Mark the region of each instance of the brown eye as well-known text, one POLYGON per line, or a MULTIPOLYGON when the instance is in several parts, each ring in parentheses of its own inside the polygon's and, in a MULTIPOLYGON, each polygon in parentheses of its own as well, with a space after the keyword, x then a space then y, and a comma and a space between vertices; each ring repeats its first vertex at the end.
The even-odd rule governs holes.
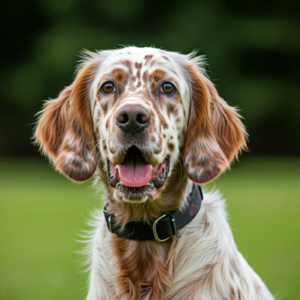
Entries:
POLYGON ((169 83, 164 83, 161 88, 162 92, 168 95, 174 94, 176 90, 176 89, 173 84, 169 83))
POLYGON ((114 92, 115 90, 114 84, 111 82, 107 82, 103 84, 100 90, 101 90, 101 92, 108 94, 114 92))

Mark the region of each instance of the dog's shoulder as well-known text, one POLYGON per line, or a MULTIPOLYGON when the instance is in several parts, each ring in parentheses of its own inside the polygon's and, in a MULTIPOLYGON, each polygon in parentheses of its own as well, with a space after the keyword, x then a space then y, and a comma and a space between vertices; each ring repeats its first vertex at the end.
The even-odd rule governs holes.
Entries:
POLYGON ((172 281, 172 287, 166 294, 163 299, 176 299, 219 299, 221 295, 226 299, 274 299, 260 278, 251 268, 242 256, 238 251, 229 225, 227 219, 226 203, 221 193, 217 189, 215 191, 204 193, 204 199, 202 203, 200 211, 197 216, 193 221, 180 231, 180 237, 177 244, 175 260, 176 264, 174 268, 175 272, 172 281))

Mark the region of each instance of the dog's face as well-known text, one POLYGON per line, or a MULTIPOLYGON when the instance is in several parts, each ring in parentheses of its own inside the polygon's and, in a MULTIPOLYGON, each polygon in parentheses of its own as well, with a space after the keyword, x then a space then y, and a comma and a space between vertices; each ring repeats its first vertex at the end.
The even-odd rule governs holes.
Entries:
POLYGON ((228 166, 232 158, 245 143, 244 136, 244 129, 234 109, 228 106, 219 96, 199 65, 199 59, 153 48, 140 48, 131 47, 118 50, 90 53, 72 85, 66 88, 56 100, 49 101, 42 114, 36 133, 37 142, 41 144, 45 152, 53 158, 57 168, 76 181, 83 181, 92 176, 98 165, 99 171, 106 174, 106 178, 101 177, 111 189, 115 200, 137 203, 157 199, 164 190, 176 164, 181 163, 184 172, 193 182, 202 183, 210 181, 228 166))
POLYGON ((165 183, 177 160, 185 138, 190 98, 190 92, 189 85, 183 70, 172 56, 166 56, 164 51, 150 48, 143 49, 135 48, 116 50, 101 64, 91 87, 91 103, 94 127, 101 159, 106 163, 107 172, 109 183, 115 190, 115 198, 119 200, 141 202, 151 199, 155 199, 165 187, 165 183))

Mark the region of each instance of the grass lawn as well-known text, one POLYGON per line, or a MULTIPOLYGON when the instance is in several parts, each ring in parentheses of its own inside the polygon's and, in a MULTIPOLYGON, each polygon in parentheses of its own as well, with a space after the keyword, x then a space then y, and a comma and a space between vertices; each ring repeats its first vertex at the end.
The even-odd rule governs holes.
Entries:
MULTIPOLYGON (((85 221, 93 207, 102 207, 101 196, 91 187, 92 181, 80 185, 72 183, 51 169, 44 160, 8 160, 1 159, 0 165, 0 300, 7 300, 84 300, 86 293, 87 275, 82 273, 83 268, 80 255, 75 253, 83 247, 76 240, 81 230, 86 229, 85 221)), ((227 200, 230 222, 238 248, 253 268, 263 279, 277 299, 299 300, 300 289, 300 159, 278 158, 248 158, 243 158, 217 180, 208 187, 216 186, 221 190, 227 200)))

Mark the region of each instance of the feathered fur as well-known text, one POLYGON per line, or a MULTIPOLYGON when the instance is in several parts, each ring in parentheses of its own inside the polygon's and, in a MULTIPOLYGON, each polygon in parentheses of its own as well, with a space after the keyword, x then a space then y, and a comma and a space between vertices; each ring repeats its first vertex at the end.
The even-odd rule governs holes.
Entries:
MULTIPOLYGON (((55 164, 56 168, 74 181, 83 181, 97 173, 96 185, 101 182, 109 205, 108 210, 116 215, 116 221, 122 225, 129 221, 142 219, 147 222, 169 212, 183 208, 194 183, 202 184, 212 180, 229 167, 232 160, 246 145, 246 131, 235 108, 231 107, 222 99, 204 71, 202 58, 151 48, 126 47, 122 49, 86 53, 74 82, 63 90, 57 99, 48 101, 39 119, 35 134, 36 142, 55 164), (170 169, 167 180, 162 187, 138 193, 132 199, 122 190, 113 187, 107 177, 108 169, 123 162, 128 150, 133 145, 139 148, 145 160, 153 166, 160 165, 168 156, 170 169), (116 114, 127 105, 139 105, 151 115, 151 122, 145 131, 135 136, 126 135, 116 124, 116 114), (175 89, 174 94, 166 95, 161 91, 163 82, 171 82, 175 89), (106 81, 114 84, 114 92, 104 93, 101 88, 106 81)), ((133 241, 118 237, 109 232, 101 210, 95 213, 88 251, 89 258, 90 284, 87 300, 229 300, 270 300, 274 299, 260 278, 249 266, 237 249, 226 216, 225 202, 218 192, 205 193, 201 209, 196 218, 181 230, 178 237, 174 236, 164 243, 153 241, 133 241)))

